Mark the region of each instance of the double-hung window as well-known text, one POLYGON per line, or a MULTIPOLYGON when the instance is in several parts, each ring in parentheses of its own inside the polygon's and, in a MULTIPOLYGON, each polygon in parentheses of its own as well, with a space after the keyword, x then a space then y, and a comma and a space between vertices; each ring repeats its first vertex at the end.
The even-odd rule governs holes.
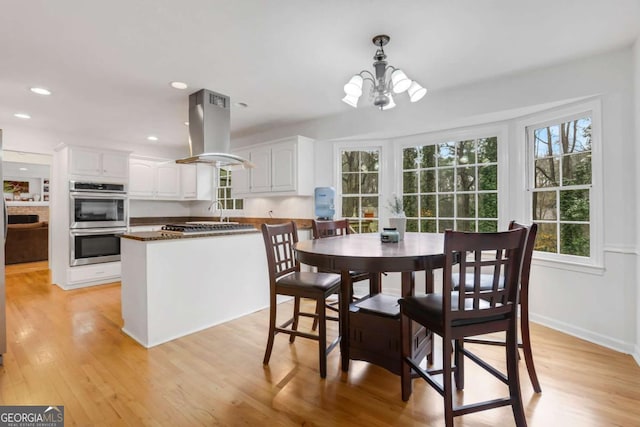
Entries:
POLYGON ((442 142, 429 145, 407 147, 402 150, 402 189, 404 209, 407 217, 407 231, 422 232, 443 232, 447 229, 466 231, 496 231, 498 227, 498 171, 497 136, 481 138, 442 142))
POLYGON ((341 149, 340 154, 340 164, 341 186, 340 193, 342 217, 347 218, 352 228, 356 231, 361 233, 378 231, 379 213, 379 179, 380 149, 341 149))
POLYGON ((539 226, 535 250, 564 257, 593 257, 593 205, 592 138, 593 130, 591 113, 587 112, 526 127, 529 153, 529 178, 531 217, 539 226))
POLYGON ((243 210, 244 200, 242 199, 235 199, 231 197, 231 184, 232 172, 221 168, 218 171, 217 200, 220 201, 224 209, 243 210))

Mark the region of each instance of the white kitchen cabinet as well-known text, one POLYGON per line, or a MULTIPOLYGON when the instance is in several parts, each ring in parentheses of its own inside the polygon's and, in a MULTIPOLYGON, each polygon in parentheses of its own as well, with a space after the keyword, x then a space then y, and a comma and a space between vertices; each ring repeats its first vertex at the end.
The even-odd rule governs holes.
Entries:
POLYGON ((102 284, 119 281, 121 270, 121 262, 117 261, 83 266, 67 267, 67 281, 63 284, 57 283, 65 290, 67 290, 84 287, 102 284))
POLYGON ((249 170, 239 170, 233 171, 232 185, 233 197, 256 197, 296 195, 313 195, 314 164, 313 159, 313 140, 300 136, 293 137, 249 147, 243 151, 239 151, 235 153, 249 159, 256 166, 249 170))
POLYGON ((251 151, 251 160, 255 167, 250 172, 250 191, 258 193, 271 192, 272 165, 271 160, 271 149, 270 145, 265 147, 259 147, 251 151))
POLYGON ((181 164, 180 169, 181 198, 186 199, 196 199, 197 193, 197 165, 193 164, 181 164))
POLYGON ((129 175, 129 154, 126 152, 104 151, 78 147, 69 147, 69 174, 76 176, 96 177, 122 179, 126 180, 129 175))
POLYGON ((172 161, 161 161, 149 159, 131 158, 129 165, 130 170, 129 191, 129 197, 132 199, 151 199, 172 200, 179 199, 181 194, 180 181, 180 170, 179 165, 172 161))
MULTIPOLYGON (((234 198, 236 195, 243 196, 250 193, 251 184, 250 181, 251 173, 251 169, 240 169, 232 171, 232 194, 234 198)), ((238 151, 234 151, 234 154, 246 159, 251 160, 251 150, 240 150, 238 151)))
POLYGON ((155 187, 155 161, 131 158, 130 163, 130 167, 129 194, 130 198, 150 198, 154 197, 155 187))
POLYGON ((178 199, 181 193, 180 182, 180 172, 179 165, 172 161, 164 162, 156 164, 156 190, 155 197, 162 199, 178 199))
POLYGON ((184 164, 180 165, 181 179, 181 198, 187 200, 212 200, 214 185, 214 167, 211 165, 199 163, 197 164, 184 164))
POLYGON ((298 144, 289 142, 285 142, 272 147, 271 152, 271 174, 272 178, 271 187, 271 191, 275 192, 290 191, 295 191, 297 182, 297 166, 298 168, 297 152, 298 144))

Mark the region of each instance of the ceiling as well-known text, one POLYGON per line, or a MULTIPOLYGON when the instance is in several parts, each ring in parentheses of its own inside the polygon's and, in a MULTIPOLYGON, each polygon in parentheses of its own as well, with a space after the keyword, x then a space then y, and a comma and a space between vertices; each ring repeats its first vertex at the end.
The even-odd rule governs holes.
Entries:
MULTIPOLYGON (((247 103, 248 108, 231 107, 232 136, 241 137, 272 127, 345 112, 352 108, 341 102, 344 85, 354 73, 371 68, 375 48, 370 41, 375 34, 389 34, 392 40, 385 48, 390 64, 403 69, 407 75, 434 91, 606 51, 634 43, 640 27, 640 0, 537 0, 533 2, 506 0, 399 0, 395 1, 361 0, 241 0, 112 0, 100 2, 81 0, 0 0, 0 126, 7 134, 13 127, 35 129, 62 139, 66 135, 80 135, 90 144, 92 140, 108 140, 138 144, 185 145, 187 140, 188 94, 204 87, 231 96, 231 101, 247 103), (30 93, 31 86, 48 87, 54 94, 46 97, 30 93), (182 92, 169 86, 170 81, 184 81, 190 87, 182 92), (17 112, 26 112, 33 118, 24 121, 13 116, 17 112), (146 141, 149 134, 159 137, 159 142, 146 141)), ((397 108, 412 108, 408 101, 397 108)), ((364 95, 359 105, 367 104, 364 95)))

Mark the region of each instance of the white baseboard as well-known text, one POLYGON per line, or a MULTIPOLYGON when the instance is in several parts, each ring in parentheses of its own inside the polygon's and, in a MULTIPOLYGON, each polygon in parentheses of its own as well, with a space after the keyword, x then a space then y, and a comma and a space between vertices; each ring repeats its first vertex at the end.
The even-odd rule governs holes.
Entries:
POLYGON ((559 331, 611 349, 623 353, 632 355, 640 366, 640 348, 635 344, 616 339, 581 328, 548 317, 537 315, 530 313, 530 321, 546 326, 559 331))

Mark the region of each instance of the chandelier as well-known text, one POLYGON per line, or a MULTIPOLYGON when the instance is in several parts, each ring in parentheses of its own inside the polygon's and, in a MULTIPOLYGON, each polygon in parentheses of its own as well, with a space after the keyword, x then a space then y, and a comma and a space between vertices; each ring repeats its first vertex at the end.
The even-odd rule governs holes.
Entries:
POLYGON ((386 55, 383 48, 390 40, 389 35, 378 35, 373 38, 373 44, 378 47, 374 57, 375 61, 373 64, 375 75, 365 69, 352 77, 344 87, 345 95, 342 101, 355 108, 362 93, 363 81, 367 80, 371 82, 370 98, 374 106, 384 110, 394 108, 396 104, 393 99, 393 95, 407 92, 411 102, 415 102, 421 99, 426 94, 427 90, 415 81, 410 80, 403 71, 387 64, 386 55))

